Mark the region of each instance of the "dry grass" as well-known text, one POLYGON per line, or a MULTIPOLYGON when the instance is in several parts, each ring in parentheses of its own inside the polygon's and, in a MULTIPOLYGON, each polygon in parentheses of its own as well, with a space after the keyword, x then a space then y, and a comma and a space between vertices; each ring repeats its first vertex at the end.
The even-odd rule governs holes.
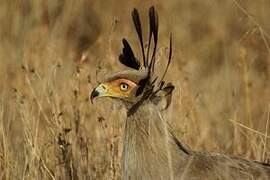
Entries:
POLYGON ((173 63, 167 77, 176 87, 171 108, 164 115, 169 120, 178 137, 194 149, 238 155, 248 158, 263 161, 269 160, 270 77, 269 21, 270 11, 270 2, 265 0, 255 1, 247 0, 215 1, 211 0, 201 1, 194 0, 184 1, 136 1, 127 3, 126 1, 104 1, 76 0, 41 1, 29 0, 1 0, 0 5, 0 127, 0 179, 120 179, 121 134, 124 117, 123 108, 107 99, 98 101, 92 106, 88 99, 91 88, 106 74, 124 68, 117 61, 121 48, 121 37, 128 37, 134 46, 138 45, 134 29, 129 15, 133 7, 140 9, 145 23, 147 19, 146 13, 150 5, 155 4, 159 12, 160 22, 160 35, 159 52, 162 59, 166 57, 169 33, 173 33, 174 56, 173 63))

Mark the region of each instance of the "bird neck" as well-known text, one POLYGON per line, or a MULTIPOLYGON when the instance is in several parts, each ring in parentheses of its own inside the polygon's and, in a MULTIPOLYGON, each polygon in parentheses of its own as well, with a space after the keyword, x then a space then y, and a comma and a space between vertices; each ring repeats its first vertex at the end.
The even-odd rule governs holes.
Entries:
POLYGON ((173 179, 175 172, 180 170, 181 166, 181 162, 184 163, 188 156, 188 150, 183 147, 185 146, 175 138, 171 133, 166 121, 163 119, 161 114, 156 105, 155 105, 149 101, 146 101, 139 107, 133 115, 127 117, 125 128, 124 141, 123 160, 123 174, 124 180, 135 180, 154 179, 158 180, 163 179, 173 179))

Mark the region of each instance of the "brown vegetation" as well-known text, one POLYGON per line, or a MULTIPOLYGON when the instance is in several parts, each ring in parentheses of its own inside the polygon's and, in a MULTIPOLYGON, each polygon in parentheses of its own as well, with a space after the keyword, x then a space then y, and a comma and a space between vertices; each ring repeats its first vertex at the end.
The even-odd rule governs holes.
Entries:
MULTIPOLYGON (((160 16, 160 40, 158 52, 161 58, 166 56, 169 32, 173 33, 174 55, 171 68, 166 78, 176 86, 171 108, 164 114, 179 138, 196 150, 204 150, 236 155, 266 162, 269 158, 269 143, 270 83, 270 58, 269 39, 270 26, 268 22, 270 2, 266 1, 198 1, 194 0, 161 2, 153 1, 136 1, 132 2, 120 1, 108 1, 110 2, 83 0, 79 1, 51 0, 46 3, 38 1, 3 0, 0 4, 0 116, 0 179, 120 179, 120 165, 123 117, 122 107, 101 99, 93 106, 89 101, 90 90, 104 75, 123 68, 117 61, 121 48, 121 38, 128 37, 134 48, 138 46, 132 22, 130 20, 130 13, 135 6, 142 12, 146 12, 152 4, 156 5, 160 16)), ((145 13, 142 19, 147 20, 145 13)))

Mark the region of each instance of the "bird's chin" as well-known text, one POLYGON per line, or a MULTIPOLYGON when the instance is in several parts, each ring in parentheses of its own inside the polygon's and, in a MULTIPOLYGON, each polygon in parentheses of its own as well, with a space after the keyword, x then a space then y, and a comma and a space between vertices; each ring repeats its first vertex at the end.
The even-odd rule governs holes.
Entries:
POLYGON ((134 104, 136 103, 128 99, 123 98, 119 98, 115 97, 113 98, 112 98, 115 103, 120 103, 124 105, 124 106, 128 108, 129 107, 130 107, 134 104))
POLYGON ((92 103, 95 101, 100 100, 102 99, 111 101, 114 105, 114 103, 121 105, 122 105, 127 109, 125 110, 129 110, 135 103, 136 105, 136 101, 131 98, 127 98, 115 96, 107 94, 108 95, 103 94, 100 94, 96 96, 93 96, 96 94, 90 96, 92 97, 90 98, 92 103))
POLYGON ((119 97, 110 96, 106 96, 106 99, 109 99, 112 103, 121 104, 125 106, 127 108, 125 109, 130 109, 130 107, 131 107, 137 102, 132 101, 131 99, 119 97))
POLYGON ((113 100, 112 101, 113 103, 117 103, 128 104, 132 104, 136 103, 131 100, 127 98, 125 98, 114 96, 100 96, 102 97, 98 97, 98 99, 104 99, 102 98, 107 99, 113 100))

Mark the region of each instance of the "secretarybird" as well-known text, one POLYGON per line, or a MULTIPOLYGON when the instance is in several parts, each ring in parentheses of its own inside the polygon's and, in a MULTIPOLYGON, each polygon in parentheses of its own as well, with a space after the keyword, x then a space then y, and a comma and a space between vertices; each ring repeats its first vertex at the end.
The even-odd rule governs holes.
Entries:
POLYGON ((101 97, 111 97, 124 104, 127 110, 126 116, 123 145, 122 166, 122 180, 154 180, 205 179, 209 180, 214 179, 232 179, 236 180, 243 179, 270 179, 270 165, 262 163, 244 159, 238 157, 194 151, 189 148, 173 135, 172 130, 162 116, 158 104, 164 100, 167 107, 170 103, 174 86, 170 83, 165 83, 164 78, 170 64, 172 57, 172 35, 170 38, 168 60, 161 76, 156 75, 155 70, 156 57, 158 38, 158 16, 154 7, 149 8, 149 32, 148 47, 145 49, 141 24, 138 10, 134 9, 132 13, 132 17, 138 37, 142 54, 142 65, 135 56, 131 47, 126 39, 122 39, 123 47, 123 51, 118 60, 123 64, 131 69, 112 74, 96 87, 93 90, 91 94, 91 102, 94 98, 101 97))

